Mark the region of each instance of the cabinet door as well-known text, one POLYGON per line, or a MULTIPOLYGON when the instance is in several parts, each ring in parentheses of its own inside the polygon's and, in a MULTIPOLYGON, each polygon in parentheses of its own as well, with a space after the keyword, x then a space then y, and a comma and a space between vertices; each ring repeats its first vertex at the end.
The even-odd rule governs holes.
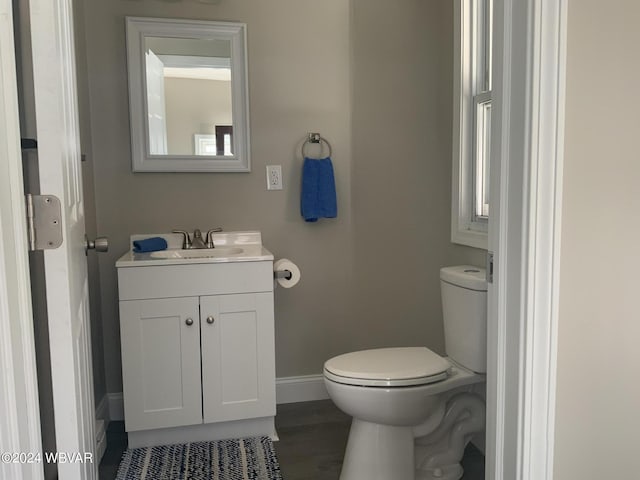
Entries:
POLYGON ((202 423, 199 306, 197 297, 144 300, 120 301, 121 342, 122 348, 124 401, 126 430, 131 431, 202 423))
POLYGON ((275 358, 274 333, 273 292, 246 294, 200 297, 202 348, 203 415, 205 423, 275 415, 275 358))

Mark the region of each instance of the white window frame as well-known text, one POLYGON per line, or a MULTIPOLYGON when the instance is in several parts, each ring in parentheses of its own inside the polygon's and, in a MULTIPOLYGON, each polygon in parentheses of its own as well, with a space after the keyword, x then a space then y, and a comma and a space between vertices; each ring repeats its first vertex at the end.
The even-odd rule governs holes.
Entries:
POLYGON ((484 66, 489 63, 490 51, 486 25, 491 19, 485 16, 483 9, 478 7, 480 0, 455 0, 454 5, 454 87, 452 197, 451 242, 486 249, 488 244, 488 218, 475 216, 476 175, 475 170, 476 158, 474 153, 482 144, 478 131, 480 126, 475 123, 476 111, 481 103, 491 101, 491 94, 487 84, 491 69, 484 66))
POLYGON ((216 134, 194 134, 194 149, 195 155, 210 155, 215 156, 216 146, 216 134), (208 148, 212 146, 214 150, 214 154, 208 153, 208 148))

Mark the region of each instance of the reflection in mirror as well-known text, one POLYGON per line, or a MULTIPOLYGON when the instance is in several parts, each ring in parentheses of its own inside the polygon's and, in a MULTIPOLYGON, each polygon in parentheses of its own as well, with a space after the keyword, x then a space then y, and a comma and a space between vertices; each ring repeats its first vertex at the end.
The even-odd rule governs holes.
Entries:
MULTIPOLYGON (((217 145, 216 130, 223 126, 232 130, 231 63, 230 40, 145 37, 145 44, 149 147, 151 155, 232 155, 232 146, 228 142, 228 148, 196 148, 201 145, 193 140, 207 135, 211 144, 217 145)), ((224 146, 224 137, 220 140, 224 146)), ((226 138, 230 141, 230 133, 226 138)))
POLYGON ((129 57, 130 99, 134 171, 248 171, 248 116, 246 87, 244 25, 231 23, 157 19, 127 18, 127 44, 129 57))

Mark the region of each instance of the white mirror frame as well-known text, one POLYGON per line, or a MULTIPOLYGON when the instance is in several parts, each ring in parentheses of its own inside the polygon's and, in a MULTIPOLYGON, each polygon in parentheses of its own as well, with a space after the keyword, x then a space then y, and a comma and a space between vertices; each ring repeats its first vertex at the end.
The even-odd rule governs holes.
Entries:
POLYGON ((250 157, 248 91, 246 42, 246 24, 239 23, 158 18, 126 17, 126 35, 129 87, 129 101, 131 136, 132 168, 133 172, 249 172, 251 168, 250 157), (162 155, 150 155, 147 115, 146 76, 144 59, 145 37, 149 36, 173 38, 213 38, 231 41, 232 106, 234 154, 230 156, 162 155))

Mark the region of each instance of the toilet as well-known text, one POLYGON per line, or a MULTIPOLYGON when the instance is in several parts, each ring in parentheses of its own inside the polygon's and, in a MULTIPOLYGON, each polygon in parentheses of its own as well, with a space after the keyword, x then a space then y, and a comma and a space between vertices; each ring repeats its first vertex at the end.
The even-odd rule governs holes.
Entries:
POLYGON ((442 268, 440 272, 446 357, 441 356, 423 346, 373 349, 348 353, 329 359, 324 366, 324 383, 335 405, 353 418, 343 464, 340 480, 459 480, 464 472, 460 464, 465 447, 473 435, 485 432, 485 403, 482 394, 486 368, 486 329, 487 287, 484 269, 467 265, 442 268))

